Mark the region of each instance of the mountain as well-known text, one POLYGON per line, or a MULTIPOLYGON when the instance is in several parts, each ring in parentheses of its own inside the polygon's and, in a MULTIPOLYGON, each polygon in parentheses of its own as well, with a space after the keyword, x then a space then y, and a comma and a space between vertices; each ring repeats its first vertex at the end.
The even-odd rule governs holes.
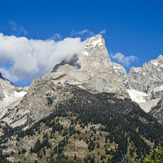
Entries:
POLYGON ((163 125, 163 115, 162 117, 163 113, 163 98, 161 98, 155 107, 152 108, 149 113, 154 117, 156 117, 163 125))
MULTIPOLYGON (((7 122, 8 123, 10 123, 9 116, 8 117, 11 108, 13 108, 17 105, 19 104, 19 103, 27 92, 28 87, 20 87, 16 86, 6 79, 0 74, 1 75, 0 82, 0 119, 7 122)), ((11 116, 15 116, 14 112, 12 113, 13 115, 11 116)))
MULTIPOLYGON (((4 78, 0 79, 2 96, 0 108, 0 161, 23 162, 52 162, 56 161, 61 162, 98 162, 121 162, 124 158, 133 161, 143 157, 163 142, 163 126, 157 120, 156 112, 161 113, 157 108, 149 114, 143 111, 140 106, 140 100, 145 103, 153 100, 160 99, 162 86, 159 84, 154 84, 150 92, 142 90, 134 90, 140 87, 134 86, 136 79, 131 79, 131 73, 128 75, 123 67, 116 63, 111 62, 106 48, 104 38, 100 35, 86 39, 83 43, 84 50, 79 54, 75 54, 70 57, 65 59, 60 63, 54 66, 50 72, 44 75, 41 79, 37 78, 33 80, 31 85, 27 88, 16 87, 4 78)), ((157 106, 160 107, 159 101, 157 106)), ((161 67, 159 61, 158 66, 161 67)), ((150 80, 148 83, 152 83, 150 80)))
MULTIPOLYGON (((2 151, 2 156, 9 159, 11 161, 33 162, 36 160, 39 162, 52 162, 55 160, 60 162, 68 160, 71 162, 76 160, 84 162, 90 160, 103 161, 120 162, 125 155, 132 160, 134 160, 142 157, 147 153, 149 153, 151 148, 157 147, 159 143, 163 140, 162 136, 163 132, 163 126, 160 124, 148 114, 141 110, 140 107, 129 99, 118 99, 115 93, 102 93, 94 94, 87 91, 76 86, 71 86, 69 85, 64 93, 70 96, 67 100, 60 102, 55 106, 55 110, 48 116, 42 119, 36 123, 30 128, 25 131, 21 131, 20 128, 15 128, 14 130, 8 126, 2 123, 1 128, 3 134, 0 140, 2 151)), ((48 99, 46 110, 49 105, 53 105, 53 99, 48 99)))
POLYGON ((153 89, 162 85, 163 85, 163 57, 161 54, 156 60, 152 60, 147 63, 143 64, 143 66, 142 67, 134 68, 135 67, 131 68, 131 69, 128 75, 127 86, 129 88, 130 88, 143 92, 150 93, 154 90, 153 89))
POLYGON ((113 67, 119 79, 123 81, 124 85, 125 83, 125 82, 127 79, 127 73, 124 67, 121 65, 117 63, 112 62, 113 67))
MULTIPOLYGON (((139 105, 145 112, 149 112, 150 114, 155 115, 157 114, 156 118, 159 117, 163 116, 162 115, 162 111, 158 113, 155 108, 152 112, 150 112, 152 108, 156 106, 161 98, 163 97, 163 57, 161 54, 157 59, 149 61, 148 63, 143 64, 143 66, 138 68, 132 67, 124 82, 126 88, 132 100, 138 103, 139 105), (156 110, 156 113, 153 112, 155 112, 156 110)), ((163 122, 161 119, 161 123, 163 122)), ((160 122, 160 117, 159 120, 160 122)))
POLYGON ((16 127, 22 125, 23 128, 31 126, 34 123, 47 116, 55 110, 56 104, 67 99, 71 97, 71 93, 66 93, 67 85, 74 85, 86 90, 92 93, 107 92, 112 93, 116 93, 117 98, 122 98, 126 97, 129 98, 128 94, 123 83, 117 76, 113 67, 106 48, 105 46, 105 42, 101 35, 97 35, 97 36, 90 38, 83 43, 84 47, 84 51, 79 54, 66 59, 59 64, 55 66, 50 73, 48 73, 40 79, 38 78, 33 81, 26 95, 22 100, 17 106, 10 107, 10 109, 1 119, 7 123, 12 127, 16 127), (48 105, 49 101, 52 101, 52 105, 48 105))
POLYGON ((110 92, 117 93, 117 95, 122 96, 129 97, 127 92, 126 92, 124 84, 122 83, 115 72, 115 70, 113 67, 106 48, 104 39, 101 35, 97 35, 97 36, 90 38, 83 42, 84 48, 83 52, 68 59, 63 61, 60 65, 55 66, 52 70, 52 73, 47 74, 43 79, 46 78, 46 79, 53 78, 58 78, 62 75, 62 78, 55 81, 57 82, 54 83, 60 82, 62 83, 67 82, 70 84, 77 85, 82 88, 88 90, 93 93, 102 92, 110 92))

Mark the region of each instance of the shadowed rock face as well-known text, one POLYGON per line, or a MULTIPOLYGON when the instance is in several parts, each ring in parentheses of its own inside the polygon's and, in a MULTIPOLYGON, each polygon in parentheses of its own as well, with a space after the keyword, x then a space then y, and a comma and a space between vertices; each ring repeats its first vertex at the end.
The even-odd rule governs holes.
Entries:
POLYGON ((0 71, 0 78, 3 79, 4 79, 1 73, 0 71))
POLYGON ((68 60, 68 59, 63 60, 61 63, 57 64, 52 68, 51 72, 57 72, 57 71, 59 68, 60 67, 66 64, 73 66, 77 69, 80 69, 81 67, 81 66, 78 62, 77 64, 78 59, 79 59, 77 55, 75 55, 71 58, 73 59, 68 60))
POLYGON ((0 83, 0 99, 1 101, 4 97, 3 89, 0 83))
POLYGON ((151 109, 150 113, 152 116, 156 118, 163 124, 163 98, 161 98, 157 105, 151 109))

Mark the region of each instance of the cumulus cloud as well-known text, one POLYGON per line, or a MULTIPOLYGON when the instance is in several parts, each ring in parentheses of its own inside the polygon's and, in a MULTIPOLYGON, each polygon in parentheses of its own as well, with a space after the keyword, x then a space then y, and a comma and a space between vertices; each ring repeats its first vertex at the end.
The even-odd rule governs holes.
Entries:
POLYGON ((133 55, 129 56, 126 56, 119 52, 114 55, 111 54, 110 56, 112 59, 113 60, 120 63, 125 66, 128 66, 133 62, 138 60, 136 56, 131 56, 133 55))
POLYGON ((27 39, 26 37, 6 36, 1 33, 0 34, 0 70, 5 77, 14 82, 16 81, 32 79, 36 77, 40 77, 51 70, 52 67, 56 64, 60 62, 65 58, 81 52, 82 48, 83 50, 83 45, 80 39, 81 38, 66 38, 57 42, 53 40, 41 40, 27 39))
POLYGON ((27 32, 23 26, 18 26, 17 23, 16 23, 12 20, 8 22, 13 31, 17 32, 19 34, 24 33, 22 34, 27 35, 27 32))

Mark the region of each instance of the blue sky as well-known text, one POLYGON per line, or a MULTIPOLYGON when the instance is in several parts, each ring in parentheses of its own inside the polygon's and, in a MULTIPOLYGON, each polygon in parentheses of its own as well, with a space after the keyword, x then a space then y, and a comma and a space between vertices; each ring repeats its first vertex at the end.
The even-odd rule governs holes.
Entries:
MULTIPOLYGON (((127 65, 123 63, 128 72, 131 66, 142 66, 143 63, 156 58, 163 53, 163 0, 115 0, 41 0, 4 0, 6 1, 1 0, 0 7, 0 31, 3 35, 2 37, 14 35, 18 38, 23 36, 29 40, 31 39, 36 40, 58 39, 57 38, 62 40, 68 37, 81 37, 83 39, 92 35, 93 34, 97 34, 104 30, 103 37, 105 38, 106 44, 109 54, 114 55, 118 53, 123 54, 124 60, 126 56, 134 56, 138 59, 131 59, 129 64, 127 65), (81 31, 85 30, 85 35, 81 35, 81 31)), ((0 50, 0 67, 6 69, 6 72, 9 68, 12 73, 11 67, 14 64, 11 56, 6 59, 0 50)), ((25 72, 20 79, 14 80, 17 85, 28 85, 37 74, 28 78, 24 75, 28 72, 25 72)), ((80 47, 79 40, 75 40, 78 47, 80 47)), ((60 43, 65 45, 65 41, 60 43)), ((17 70, 19 75, 18 68, 17 70)), ((31 44, 30 40, 29 44, 31 44)), ((41 64, 42 68, 44 68, 41 64)))

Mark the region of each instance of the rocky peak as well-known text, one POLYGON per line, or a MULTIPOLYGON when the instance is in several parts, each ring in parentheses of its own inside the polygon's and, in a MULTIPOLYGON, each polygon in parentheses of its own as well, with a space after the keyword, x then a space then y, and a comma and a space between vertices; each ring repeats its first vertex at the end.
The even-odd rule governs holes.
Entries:
POLYGON ((113 67, 106 48, 104 39, 101 35, 97 35, 88 39, 83 42, 84 48, 84 50, 79 54, 77 54, 71 58, 66 59, 52 69, 52 73, 49 73, 44 76, 43 79, 52 78, 58 79, 54 81, 56 82, 55 83, 61 82, 62 83, 66 83, 64 82, 71 84, 76 85, 92 92, 92 93, 103 92, 115 92, 122 95, 122 94, 128 97, 129 97, 127 92, 126 91, 123 83, 118 77, 113 67))
POLYGON ((105 44, 104 38, 100 35, 96 35, 98 36, 92 37, 83 42, 84 46, 84 51, 80 54, 79 55, 79 61, 81 64, 82 69, 87 71, 90 70, 92 71, 92 69, 100 69, 98 68, 107 66, 105 67, 111 66, 111 61, 108 54, 105 44))
POLYGON ((60 64, 55 65, 53 69, 52 68, 52 72, 56 72, 58 68, 66 64, 67 64, 74 67, 74 68, 79 69, 83 71, 92 71, 97 70, 102 67, 107 67, 112 65, 111 61, 108 54, 105 44, 105 42, 104 38, 100 35, 96 35, 96 36, 89 38, 83 42, 84 48, 84 49, 80 54, 76 54, 73 56, 69 58, 64 59, 60 64))
POLYGON ((151 93, 155 87, 158 87, 162 85, 163 83, 163 57, 161 54, 157 59, 149 61, 148 63, 143 64, 143 66, 142 67, 134 68, 136 67, 131 68, 131 69, 128 76, 128 80, 127 82, 128 88, 131 88, 140 91, 148 93, 151 93))

